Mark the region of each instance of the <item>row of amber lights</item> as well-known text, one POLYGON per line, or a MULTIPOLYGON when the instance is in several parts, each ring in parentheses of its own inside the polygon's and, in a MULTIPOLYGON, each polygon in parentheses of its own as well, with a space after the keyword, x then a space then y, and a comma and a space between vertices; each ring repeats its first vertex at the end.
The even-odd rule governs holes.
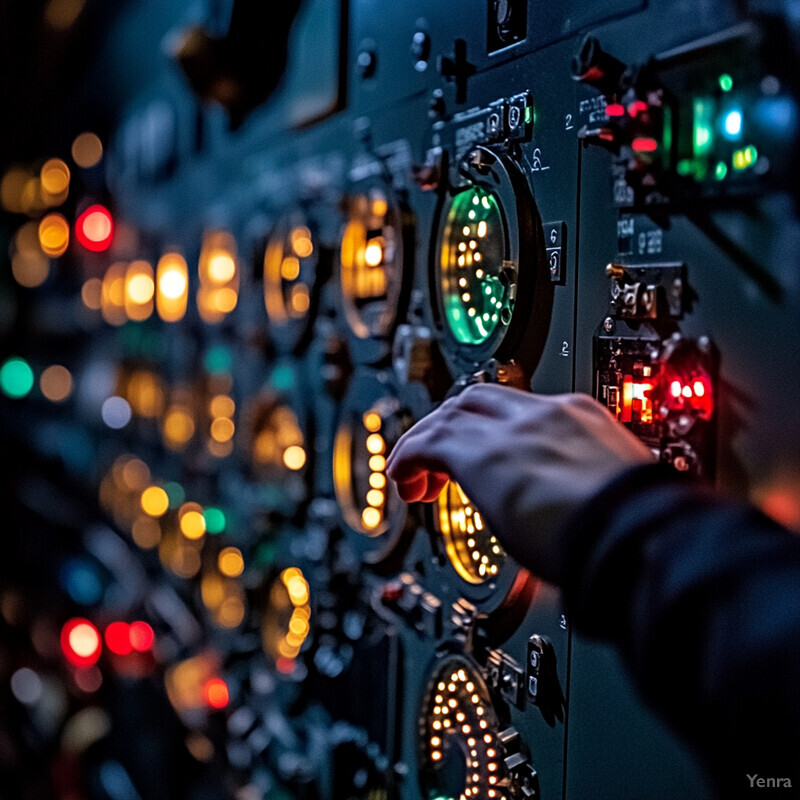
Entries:
MULTIPOLYGON (((145 321, 156 311, 161 319, 167 322, 179 322, 187 311, 189 292, 189 272, 186 260, 179 252, 168 252, 158 262, 155 271, 149 261, 116 262, 107 269, 103 278, 89 278, 82 287, 81 294, 84 305, 93 310, 100 310, 107 323, 118 327, 128 321, 145 321)), ((229 233, 222 231, 211 231, 205 235, 198 266, 200 284, 197 294, 197 306, 202 319, 209 323, 219 322, 236 307, 238 301, 239 279, 235 242, 229 233)))
POLYGON ((369 456, 368 464, 370 469, 369 486, 365 499, 367 505, 362 512, 362 522, 367 530, 374 530, 380 526, 384 518, 385 512, 385 492, 386 482, 385 469, 386 461, 385 457, 386 445, 384 438, 380 432, 382 425, 382 418, 376 411, 370 410, 363 415, 363 423, 369 434, 366 440, 366 446, 369 456))

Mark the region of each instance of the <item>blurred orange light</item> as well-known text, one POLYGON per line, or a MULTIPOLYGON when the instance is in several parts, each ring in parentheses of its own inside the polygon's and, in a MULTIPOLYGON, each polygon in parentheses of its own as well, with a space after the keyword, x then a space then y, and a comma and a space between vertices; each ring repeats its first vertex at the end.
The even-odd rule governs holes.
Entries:
POLYGON ((211 709, 219 710, 225 708, 229 702, 229 691, 226 682, 220 678, 211 678, 203 685, 203 694, 206 702, 211 709))
POLYGON ((49 400, 53 402, 62 402, 70 397, 72 392, 73 384, 72 376, 68 369, 60 365, 52 365, 44 370, 40 378, 40 387, 43 395, 49 400))
POLYGON ((176 322, 181 320, 185 314, 188 301, 188 267, 184 258, 179 253, 166 253, 158 262, 156 273, 156 307, 159 315, 165 322, 176 322))
POLYGON ((55 196, 61 195, 67 191, 70 183, 70 172, 68 167, 65 162, 60 159, 54 158, 47 161, 43 166, 40 172, 40 179, 43 190, 50 195, 55 196))
POLYGON ((69 244, 69 224, 63 215, 56 213, 51 213, 44 217, 39 224, 39 239, 40 245, 44 253, 52 257, 59 257, 65 253, 69 244))
POLYGON ((101 141, 96 134, 89 132, 85 132, 76 137, 72 144, 71 153, 73 159, 78 166, 85 168, 90 168, 96 165, 102 159, 103 153, 103 146, 101 141))

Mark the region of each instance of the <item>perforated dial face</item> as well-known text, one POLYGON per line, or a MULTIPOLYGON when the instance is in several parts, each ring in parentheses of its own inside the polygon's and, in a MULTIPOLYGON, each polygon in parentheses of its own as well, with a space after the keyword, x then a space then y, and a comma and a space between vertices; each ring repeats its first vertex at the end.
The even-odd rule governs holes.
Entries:
POLYGON ((439 278, 444 320, 454 339, 461 344, 480 345, 487 341, 497 328, 510 322, 512 307, 507 276, 503 274, 504 266, 506 233, 499 199, 476 185, 454 196, 447 212, 439 259, 439 278))
POLYGON ((265 307, 273 332, 282 344, 294 346, 304 332, 312 307, 312 288, 317 277, 318 249, 314 234, 306 220, 299 213, 279 223, 269 240, 265 253, 263 266, 265 307))
POLYGON ((498 737, 500 725, 485 684, 473 663, 460 656, 452 656, 439 666, 429 686, 420 726, 422 735, 421 748, 421 780, 424 797, 430 800, 476 800, 480 798, 508 798, 504 788, 508 777, 498 737))
POLYGON ((487 529, 481 514, 473 505, 458 483, 450 481, 441 493, 437 501, 439 529, 443 537, 450 562, 462 579, 473 584, 481 584, 496 576, 504 563, 506 555, 495 536, 487 529))
POLYGON ((402 235, 398 213, 384 190, 374 187, 360 194, 351 197, 348 204, 348 220, 343 232, 340 254, 340 275, 342 296, 347 320, 352 331, 358 338, 381 337, 390 333, 395 321, 403 280, 403 258, 402 235))

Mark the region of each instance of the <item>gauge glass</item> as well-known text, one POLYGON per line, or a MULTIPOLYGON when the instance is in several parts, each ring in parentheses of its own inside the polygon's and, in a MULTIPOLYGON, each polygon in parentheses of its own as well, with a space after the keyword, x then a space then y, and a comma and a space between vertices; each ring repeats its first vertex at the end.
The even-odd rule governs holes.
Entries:
POLYGON ((467 345, 480 345, 487 341, 501 324, 507 326, 511 319, 512 301, 509 290, 510 281, 504 273, 506 233, 499 201, 496 196, 477 186, 473 186, 454 196, 447 213, 439 257, 442 310, 447 327, 457 342, 467 345))

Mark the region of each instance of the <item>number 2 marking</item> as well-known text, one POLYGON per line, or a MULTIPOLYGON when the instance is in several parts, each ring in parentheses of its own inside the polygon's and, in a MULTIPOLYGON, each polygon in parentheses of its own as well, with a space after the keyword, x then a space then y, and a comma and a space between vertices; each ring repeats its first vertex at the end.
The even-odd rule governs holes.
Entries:
POLYGON ((574 126, 573 126, 572 122, 573 120, 573 115, 571 114, 566 114, 565 117, 565 130, 572 130, 574 126))

